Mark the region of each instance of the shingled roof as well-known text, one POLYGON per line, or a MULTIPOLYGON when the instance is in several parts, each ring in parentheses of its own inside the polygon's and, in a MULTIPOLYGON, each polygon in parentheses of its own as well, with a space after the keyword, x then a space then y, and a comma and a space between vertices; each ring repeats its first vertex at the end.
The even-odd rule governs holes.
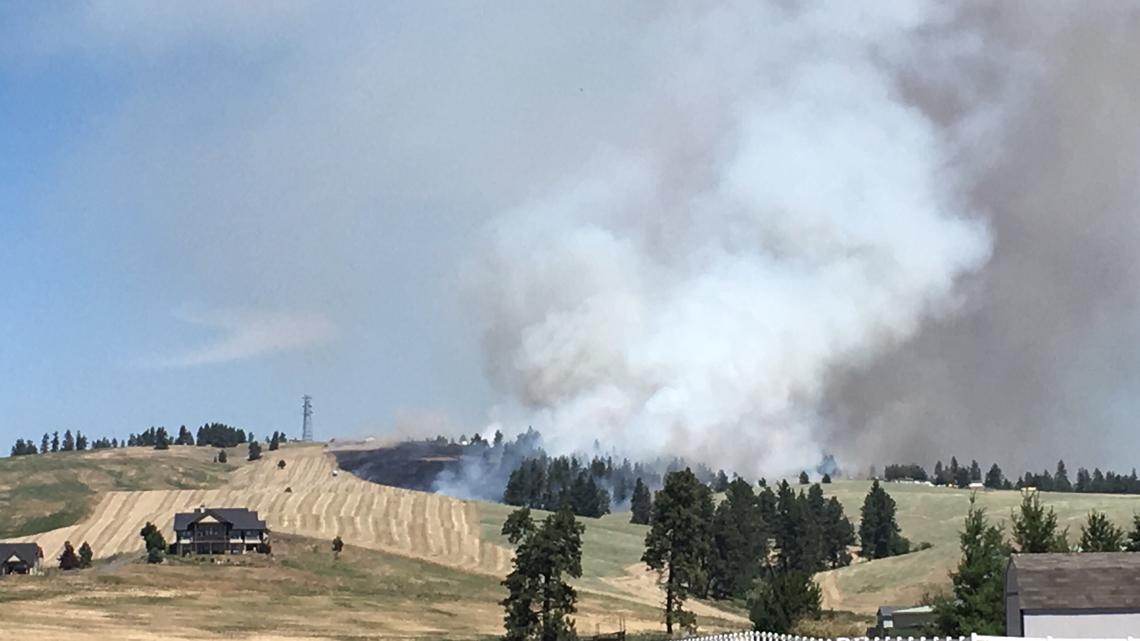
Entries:
POLYGON ((1114 553, 1044 554, 1016 554, 1011 557, 1009 567, 1016 585, 1007 579, 1006 593, 1018 595, 1020 610, 1076 610, 1095 609, 1140 611, 1140 553, 1114 553))
POLYGON ((43 557, 39 547, 36 543, 0 543, 0 563, 7 562, 10 558, 14 556, 21 561, 29 565, 35 565, 37 559, 43 557))
POLYGON ((267 530, 266 523, 258 518, 257 512, 242 508, 206 508, 202 510, 198 510, 188 513, 176 513, 174 521, 174 530, 179 531, 185 530, 191 524, 196 522, 205 516, 209 515, 222 522, 230 523, 233 529, 248 530, 267 530))

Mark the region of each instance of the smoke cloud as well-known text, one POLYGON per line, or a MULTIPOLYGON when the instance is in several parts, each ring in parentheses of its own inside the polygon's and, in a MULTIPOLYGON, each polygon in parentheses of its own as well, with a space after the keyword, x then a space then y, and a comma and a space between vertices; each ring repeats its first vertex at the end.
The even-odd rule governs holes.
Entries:
MULTIPOLYGON (((672 453, 725 464, 745 474, 779 474, 816 466, 827 447, 822 409, 831 373, 866 366, 915 336, 927 320, 952 314, 959 304, 956 282, 984 267, 992 249, 989 231, 967 196, 968 177, 954 167, 962 147, 948 129, 909 102, 898 77, 926 42, 923 33, 952 17, 922 4, 833 5, 803 10, 745 2, 727 9, 680 9, 653 22, 643 53, 657 57, 648 82, 656 109, 640 133, 623 141, 599 140, 596 154, 560 186, 497 218, 489 227, 472 282, 482 316, 490 375, 511 399, 497 410, 507 423, 526 417, 556 451, 583 451, 596 441, 642 456, 672 453)), ((957 127, 974 132, 993 113, 959 115, 957 127)))

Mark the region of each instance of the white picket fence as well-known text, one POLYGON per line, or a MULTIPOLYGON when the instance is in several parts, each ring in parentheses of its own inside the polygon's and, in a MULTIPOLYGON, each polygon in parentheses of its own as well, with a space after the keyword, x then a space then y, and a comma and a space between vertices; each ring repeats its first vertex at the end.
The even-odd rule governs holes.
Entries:
POLYGON ((754 632, 750 631, 703 636, 689 638, 688 641, 968 641, 1122 641, 1140 641, 1132 636, 1126 639, 1087 639, 1075 640, 1050 637, 1046 638, 1034 638, 974 635, 967 637, 861 637, 828 639, 766 632, 754 632))

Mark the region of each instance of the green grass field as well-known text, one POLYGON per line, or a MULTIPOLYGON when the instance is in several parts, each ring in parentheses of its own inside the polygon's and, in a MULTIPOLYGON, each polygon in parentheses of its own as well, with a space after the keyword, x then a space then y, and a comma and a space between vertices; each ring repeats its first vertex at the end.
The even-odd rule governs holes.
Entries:
POLYGON ((0 458, 0 512, 5 518, 0 521, 0 538, 16 537, 75 524, 89 514, 97 492, 118 490, 191 489, 221 486, 233 465, 213 463, 214 448, 173 447, 161 452, 143 448, 58 453, 0 458))
MULTIPOLYGON (((960 556, 958 536, 969 504, 971 491, 911 484, 885 483, 884 487, 897 503, 897 519, 904 535, 915 545, 924 541, 932 544, 933 548, 899 557, 858 564, 820 576, 826 591, 832 584, 839 594, 830 603, 838 609, 869 613, 881 605, 905 605, 919 602, 925 594, 950 589, 948 573, 956 566, 960 556)), ((1041 493, 1042 502, 1056 510, 1061 528, 1069 528, 1069 541, 1075 544, 1079 539, 1081 526, 1090 510, 1105 511, 1118 526, 1130 529, 1134 513, 1140 512, 1140 496, 1061 493, 1041 493)), ((993 523, 1004 522, 1008 536, 1011 511, 1021 504, 1021 494, 1017 491, 985 491, 976 493, 978 504, 986 509, 993 523)), ((840 499, 849 518, 857 527, 861 505, 870 483, 863 481, 838 481, 825 488, 825 493, 840 499)))

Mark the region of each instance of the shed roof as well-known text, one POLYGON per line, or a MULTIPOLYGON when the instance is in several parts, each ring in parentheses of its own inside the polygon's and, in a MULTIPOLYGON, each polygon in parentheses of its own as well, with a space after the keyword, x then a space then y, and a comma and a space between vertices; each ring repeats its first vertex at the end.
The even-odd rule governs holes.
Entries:
POLYGON ((194 523, 208 515, 222 522, 230 523, 234 529, 253 530, 263 530, 268 529, 265 522, 259 519, 256 511, 252 511, 244 508, 205 508, 205 509, 187 513, 176 513, 174 521, 174 529, 178 531, 185 530, 190 524, 194 523))
POLYGON ((1018 595, 1021 610, 1069 610, 1102 609, 1140 611, 1140 553, 1108 553, 1022 554, 1012 555, 1007 572, 1013 571, 1012 581, 1007 580, 1006 593, 1018 595))
POLYGON ((29 565, 35 565, 38 558, 42 558, 42 552, 36 543, 0 543, 0 563, 6 562, 9 559, 14 556, 21 561, 29 565))

